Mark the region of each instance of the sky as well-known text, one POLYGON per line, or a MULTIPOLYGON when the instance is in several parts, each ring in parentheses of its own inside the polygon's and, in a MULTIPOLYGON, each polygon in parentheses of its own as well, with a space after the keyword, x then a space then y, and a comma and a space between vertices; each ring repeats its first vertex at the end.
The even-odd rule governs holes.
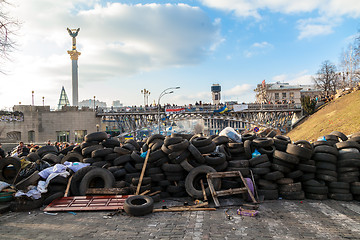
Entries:
POLYGON ((41 0, 8 0, 12 4, 4 9, 9 15, 21 22, 21 26, 17 31, 15 39, 17 43, 16 48, 10 55, 11 60, 0 66, 6 74, 1 74, 0 109, 10 109, 17 104, 31 105, 33 90, 35 105, 42 105, 42 96, 46 105, 56 108, 63 85, 72 103, 71 76, 71 60, 66 50, 71 50, 72 42, 66 28, 80 28, 77 38, 77 50, 81 52, 78 62, 79 82, 79 101, 93 98, 105 102, 111 107, 113 100, 118 100, 126 106, 143 105, 145 100, 140 90, 145 89, 150 90, 149 103, 157 102, 161 92, 168 87, 181 87, 172 93, 162 97, 160 102, 180 105, 193 104, 197 101, 211 102, 211 84, 220 84, 222 88, 222 101, 254 102, 255 98, 254 88, 265 79, 267 83, 279 81, 294 84, 307 84, 312 83, 311 77, 318 71, 322 62, 329 59, 334 65, 340 62, 341 53, 353 40, 360 28, 360 1, 356 0, 195 0, 142 1, 138 0, 109 1, 97 0, 63 0, 59 1, 41 0))

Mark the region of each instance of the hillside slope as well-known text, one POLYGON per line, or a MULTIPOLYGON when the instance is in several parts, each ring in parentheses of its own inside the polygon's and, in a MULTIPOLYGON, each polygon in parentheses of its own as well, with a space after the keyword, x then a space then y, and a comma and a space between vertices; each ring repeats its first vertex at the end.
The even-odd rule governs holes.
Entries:
POLYGON ((301 140, 315 141, 318 137, 329 134, 331 132, 336 130, 342 132, 347 135, 357 132, 360 132, 360 90, 354 92, 341 97, 331 102, 326 106, 321 109, 309 117, 301 124, 292 130, 286 135, 290 137, 292 141, 301 140))

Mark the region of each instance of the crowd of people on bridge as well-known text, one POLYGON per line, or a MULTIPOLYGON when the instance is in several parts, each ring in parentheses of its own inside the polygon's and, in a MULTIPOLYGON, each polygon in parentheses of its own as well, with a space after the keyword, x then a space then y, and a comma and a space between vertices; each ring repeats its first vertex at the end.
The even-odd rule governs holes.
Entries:
MULTIPOLYGON (((26 144, 25 145, 23 141, 20 141, 18 146, 12 151, 7 154, 10 156, 15 156, 20 158, 26 156, 31 152, 33 152, 37 150, 40 146, 33 143, 26 144)), ((50 145, 54 146, 60 151, 72 145, 76 145, 73 143, 64 142, 60 142, 54 141, 56 142, 52 142, 49 140, 44 144, 46 145, 50 145)), ((2 147, 2 144, 0 143, 0 157, 3 158, 7 155, 5 153, 4 151, 1 147, 2 147)))

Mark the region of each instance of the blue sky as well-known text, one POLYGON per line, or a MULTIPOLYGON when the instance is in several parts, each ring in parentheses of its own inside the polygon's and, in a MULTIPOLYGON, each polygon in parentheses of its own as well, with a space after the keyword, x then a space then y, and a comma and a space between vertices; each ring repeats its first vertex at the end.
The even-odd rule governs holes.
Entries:
POLYGON ((254 87, 264 79, 268 82, 280 81, 301 84, 311 83, 311 76, 315 74, 324 60, 329 60, 335 64, 339 64, 341 53, 353 39, 360 28, 360 2, 356 0, 307 0, 299 1, 273 0, 253 1, 249 0, 133 1, 65 0, 61 1, 39 0, 24 1, 14 0, 7 11, 23 23, 17 35, 17 50, 11 54, 12 60, 2 67, 8 73, 0 76, 4 85, 0 91, 1 108, 10 107, 20 102, 27 105, 31 104, 31 91, 35 91, 35 104, 42 105, 42 97, 45 96, 45 104, 55 108, 58 102, 62 85, 64 86, 71 103, 71 61, 66 51, 71 49, 71 39, 65 28, 81 28, 77 40, 78 50, 82 53, 79 59, 79 100, 92 99, 94 95, 98 100, 107 102, 110 107, 113 100, 119 100, 126 105, 143 105, 143 97, 140 91, 145 88, 151 92, 149 102, 157 101, 162 90, 169 87, 180 86, 179 90, 162 98, 162 103, 188 104, 198 101, 211 102, 210 88, 213 83, 219 83, 222 87, 222 101, 236 100, 240 102, 254 102, 254 87))

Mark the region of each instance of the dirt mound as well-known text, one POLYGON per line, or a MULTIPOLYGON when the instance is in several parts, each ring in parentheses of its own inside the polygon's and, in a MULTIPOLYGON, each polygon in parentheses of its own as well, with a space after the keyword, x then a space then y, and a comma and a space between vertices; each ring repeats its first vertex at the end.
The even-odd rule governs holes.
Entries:
POLYGON ((342 132, 347 135, 360 131, 360 89, 330 102, 325 106, 321 109, 309 117, 301 124, 296 127, 287 134, 293 141, 300 140, 309 140, 307 141, 315 140, 319 137, 328 134, 333 131, 338 131, 342 132))

